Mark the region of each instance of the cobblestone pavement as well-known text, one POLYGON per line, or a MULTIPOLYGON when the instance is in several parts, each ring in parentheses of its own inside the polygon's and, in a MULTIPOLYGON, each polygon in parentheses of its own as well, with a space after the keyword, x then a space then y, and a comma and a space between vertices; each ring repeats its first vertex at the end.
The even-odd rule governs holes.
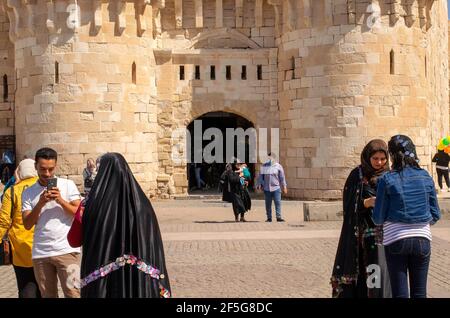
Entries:
MULTIPOLYGON (((235 223, 231 206, 217 201, 194 201, 176 200, 152 202, 157 213, 165 245, 166 259, 174 297, 225 297, 229 298, 248 297, 329 297, 331 292, 329 282, 341 226, 341 222, 332 221, 324 222, 303 222, 302 202, 290 201, 283 202, 283 213, 286 223, 266 223, 263 201, 254 201, 254 207, 247 216, 248 222, 235 223)), ((450 297, 450 221, 444 220, 433 227, 432 259, 429 274, 428 291, 429 297, 450 297)), ((3 266, 0 270, 0 297, 16 297, 16 284, 12 268, 3 266)))

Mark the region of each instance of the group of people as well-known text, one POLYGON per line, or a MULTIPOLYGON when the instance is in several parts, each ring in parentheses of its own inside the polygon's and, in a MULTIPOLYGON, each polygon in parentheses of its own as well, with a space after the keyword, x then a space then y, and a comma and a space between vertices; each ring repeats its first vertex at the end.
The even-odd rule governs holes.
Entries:
MULTIPOLYGON (((228 163, 220 179, 221 186, 223 194, 222 201, 231 202, 236 222, 247 222, 244 216, 251 208, 251 198, 248 190, 248 186, 252 179, 249 169, 245 163, 240 163, 237 159, 233 163, 228 163)), ((261 166, 261 170, 257 180, 257 190, 264 191, 266 215, 267 217, 266 222, 272 222, 272 202, 274 202, 276 218, 277 222, 285 222, 281 214, 281 192, 287 195, 287 185, 284 170, 281 164, 276 161, 276 155, 269 152, 267 161, 261 166)))
MULTIPOLYGON (((34 159, 23 159, 18 166, 14 182, 5 190, 0 213, 0 236, 8 235, 12 248, 12 260, 20 297, 58 297, 57 283, 59 278, 65 297, 170 297, 171 293, 162 240, 156 215, 149 200, 134 177, 125 159, 119 153, 107 153, 96 161, 89 159, 83 175, 86 195, 84 200, 73 181, 55 176, 58 155, 51 147, 37 150, 34 159)), ((434 183, 429 173, 420 167, 415 145, 407 135, 395 135, 387 143, 378 139, 370 141, 361 152, 361 164, 352 170, 344 185, 343 198, 344 219, 331 278, 333 297, 425 297, 432 238, 430 227, 441 218, 434 183)), ((251 208, 251 199, 247 189, 251 176, 246 165, 237 161, 228 164, 220 179, 224 200, 232 203, 236 222, 246 222, 245 215, 251 208)), ((272 222, 272 201, 275 201, 276 218, 279 223, 284 221, 281 215, 281 192, 287 193, 287 185, 283 168, 270 153, 269 159, 262 165, 256 188, 264 191, 267 217, 266 222, 272 222)))
MULTIPOLYGON (((64 296, 68 298, 87 297, 170 297, 171 293, 169 280, 165 263, 164 250, 156 215, 149 200, 135 179, 124 157, 117 153, 108 153, 99 158, 95 178, 84 201, 73 181, 55 176, 57 164, 57 152, 50 148, 43 148, 36 151, 35 160, 25 159, 18 165, 16 182, 5 191, 0 212, 0 234, 2 238, 7 233, 12 249, 12 260, 20 298, 35 297, 58 298, 57 284, 59 279, 64 296)), ((93 173, 92 161, 87 164, 93 173)))
POLYGON ((372 140, 364 148, 361 154, 361 164, 352 170, 346 181, 343 193, 343 203, 344 219, 331 278, 333 297, 352 298, 406 298, 410 296, 416 298, 427 297, 427 278, 431 252, 431 242, 432 238, 430 227, 440 219, 440 211, 433 179, 428 172, 420 167, 415 145, 409 137, 404 135, 396 135, 391 138, 387 144, 382 140, 372 140), (392 162, 389 166, 389 157, 392 162))
POLYGON ((188 165, 189 187, 190 190, 200 190, 204 191, 210 189, 216 189, 219 185, 220 174, 223 168, 223 164, 214 163, 208 164, 204 163, 192 163, 188 165))

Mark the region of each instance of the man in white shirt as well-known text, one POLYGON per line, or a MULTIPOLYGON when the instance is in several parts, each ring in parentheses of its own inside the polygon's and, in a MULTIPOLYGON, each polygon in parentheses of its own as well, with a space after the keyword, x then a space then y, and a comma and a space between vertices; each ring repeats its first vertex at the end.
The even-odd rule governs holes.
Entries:
POLYGON ((54 174, 57 162, 57 152, 50 148, 42 148, 36 152, 35 163, 39 178, 35 184, 24 191, 22 195, 22 209, 24 228, 31 229, 35 224, 34 239, 32 253, 34 272, 42 297, 51 298, 58 298, 57 282, 59 277, 62 289, 66 298, 77 298, 80 294, 77 283, 80 260, 80 248, 71 248, 67 240, 67 235, 72 223, 74 215, 80 203, 81 196, 74 182, 70 180, 55 177, 54 174), (48 181, 53 178, 57 179, 57 185, 48 189, 48 181))

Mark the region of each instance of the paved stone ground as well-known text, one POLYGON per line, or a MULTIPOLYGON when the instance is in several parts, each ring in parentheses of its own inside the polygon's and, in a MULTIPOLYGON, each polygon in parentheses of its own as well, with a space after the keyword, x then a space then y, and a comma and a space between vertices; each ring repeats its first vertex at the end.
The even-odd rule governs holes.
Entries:
MULTIPOLYGON (((247 214, 248 223, 235 223, 231 206, 216 200, 177 200, 152 202, 157 213, 165 245, 166 259, 174 297, 225 297, 229 298, 246 297, 330 297, 330 287, 329 282, 341 226, 341 222, 303 222, 302 203, 297 201, 283 201, 283 215, 287 223, 265 223, 265 214, 262 200, 255 200, 253 210, 247 214)), ((429 297, 450 297, 450 221, 442 221, 433 227, 432 259, 429 275, 428 291, 429 297)), ((0 267, 0 297, 16 297, 16 288, 14 275, 11 267, 0 267)))

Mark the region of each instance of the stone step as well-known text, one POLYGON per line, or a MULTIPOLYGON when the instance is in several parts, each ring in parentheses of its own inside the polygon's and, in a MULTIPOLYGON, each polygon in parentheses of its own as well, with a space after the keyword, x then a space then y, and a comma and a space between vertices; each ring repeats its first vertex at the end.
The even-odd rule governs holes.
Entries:
MULTIPOLYGON (((304 221, 338 221, 343 219, 343 214, 342 201, 325 202, 321 201, 314 201, 312 202, 303 202, 304 221)), ((450 196, 446 196, 438 195, 438 202, 441 212, 441 219, 446 220, 450 220, 450 196)))

